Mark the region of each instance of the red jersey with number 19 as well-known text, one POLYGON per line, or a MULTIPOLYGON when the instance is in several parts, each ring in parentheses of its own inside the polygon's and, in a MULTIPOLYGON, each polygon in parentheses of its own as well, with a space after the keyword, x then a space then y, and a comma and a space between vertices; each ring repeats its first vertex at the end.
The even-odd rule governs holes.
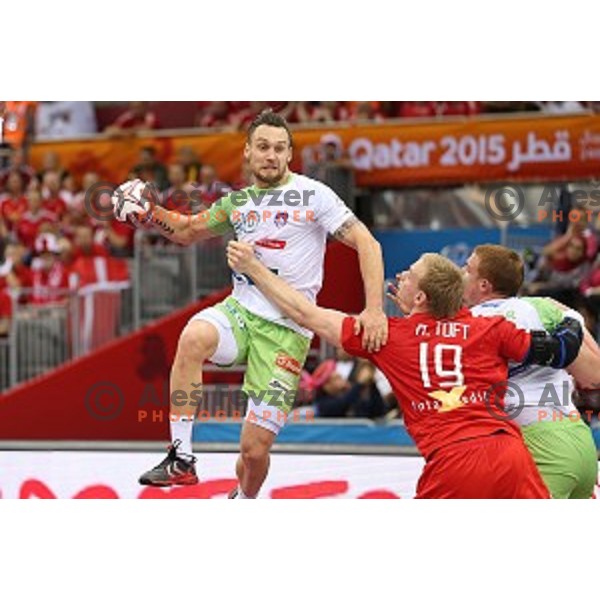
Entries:
POLYGON ((531 341, 530 334, 501 317, 474 317, 468 309, 462 309, 453 319, 438 319, 426 313, 418 313, 406 318, 389 318, 389 343, 377 353, 370 353, 362 349, 361 336, 353 335, 354 318, 348 317, 343 321, 342 341, 344 349, 350 354, 370 359, 387 377, 404 413, 405 425, 426 461, 439 449, 455 442, 489 435, 501 431, 521 438, 518 427, 508 419, 503 411, 503 400, 508 373, 508 361, 522 362, 529 350, 531 341))

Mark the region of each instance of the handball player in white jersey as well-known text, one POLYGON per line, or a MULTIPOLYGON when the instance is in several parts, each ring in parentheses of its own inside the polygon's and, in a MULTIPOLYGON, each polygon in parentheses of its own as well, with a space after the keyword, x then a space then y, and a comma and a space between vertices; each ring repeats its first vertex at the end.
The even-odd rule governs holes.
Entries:
MULTIPOLYGON (((587 332, 585 340, 576 360, 565 371, 532 365, 512 365, 509 371, 509 381, 516 389, 509 387, 505 399, 505 405, 520 427, 526 444, 553 498, 590 498, 597 478, 598 470, 597 452, 589 426, 583 420, 571 399, 574 387, 572 372, 582 385, 591 376, 597 382, 600 369, 600 351, 587 332)), ((465 270, 465 299, 474 315, 483 316, 502 315, 523 330, 545 329, 550 332, 566 317, 576 318, 583 326, 583 320, 580 314, 563 306, 548 298, 516 297, 523 282, 524 269, 522 260, 516 252, 504 247, 490 244, 478 246, 468 260, 465 270)))
MULTIPOLYGON (((383 263, 380 245, 337 195, 325 184, 289 171, 293 144, 292 136, 285 119, 267 109, 250 125, 244 155, 253 175, 254 186, 231 193, 200 214, 185 218, 141 198, 132 191, 132 182, 124 183, 113 197, 115 213, 118 219, 154 228, 176 243, 187 244, 233 231, 237 239, 254 244, 265 265, 314 303, 322 284, 324 251, 328 234, 357 250, 365 290, 366 307, 357 320, 357 330, 362 330, 365 347, 375 351, 387 343, 387 320, 383 311, 383 263)), ((302 370, 310 345, 312 333, 285 317, 256 287, 247 276, 233 273, 234 292, 226 300, 195 315, 182 332, 170 378, 171 401, 170 422, 172 443, 165 460, 140 477, 140 484, 159 486, 195 484, 198 480, 191 446, 193 422, 201 400, 202 365, 207 359, 218 365, 247 364, 243 388, 248 404, 240 442, 240 454, 236 467, 238 486, 230 497, 248 499, 256 497, 268 473, 270 449, 292 406, 302 370)))

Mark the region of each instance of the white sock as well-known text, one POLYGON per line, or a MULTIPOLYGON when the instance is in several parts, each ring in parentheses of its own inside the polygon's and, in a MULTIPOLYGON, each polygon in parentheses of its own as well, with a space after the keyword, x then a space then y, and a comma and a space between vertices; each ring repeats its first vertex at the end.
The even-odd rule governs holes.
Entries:
POLYGON ((192 447, 192 436, 194 420, 192 418, 183 416, 178 418, 173 417, 170 421, 170 425, 171 439, 173 444, 176 440, 181 440, 181 445, 177 448, 177 453, 191 455, 193 454, 192 447))
POLYGON ((240 487, 238 487, 238 494, 236 498, 234 498, 239 500, 243 499, 255 499, 257 498, 253 497, 246 496, 240 487))

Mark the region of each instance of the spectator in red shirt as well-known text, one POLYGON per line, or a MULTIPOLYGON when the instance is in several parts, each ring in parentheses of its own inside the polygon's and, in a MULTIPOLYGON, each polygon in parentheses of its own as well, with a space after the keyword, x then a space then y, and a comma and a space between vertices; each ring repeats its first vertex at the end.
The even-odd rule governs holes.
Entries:
POLYGON ((42 190, 42 185, 41 181, 37 175, 34 175, 34 176, 30 178, 29 182, 26 187, 26 191, 27 193, 31 190, 35 190, 40 192, 41 194, 42 190))
POLYGON ((54 172, 58 174, 61 181, 69 172, 62 166, 60 157, 58 153, 53 151, 49 151, 44 154, 42 161, 42 168, 38 174, 39 178, 43 180, 44 177, 47 172, 54 172))
POLYGON ((19 242, 10 242, 6 247, 4 251, 4 258, 10 263, 11 267, 10 272, 6 275, 6 279, 9 286, 16 289, 21 288, 31 287, 31 270, 27 265, 27 260, 29 253, 26 247, 19 242))
POLYGON ((47 171, 43 178, 43 185, 44 207, 47 211, 55 215, 56 220, 60 222, 67 211, 67 205, 61 194, 61 180, 59 174, 53 171, 47 171))
POLYGON ((16 242, 11 242, 6 247, 4 252, 5 262, 5 266, 8 267, 5 277, 5 280, 8 287, 16 291, 26 288, 31 288, 33 283, 32 272, 31 268, 26 263, 26 259, 28 255, 28 251, 23 244, 16 242))
POLYGON ((67 207, 68 212, 71 210, 80 191, 78 181, 75 176, 69 173, 66 173, 61 180, 61 197, 64 201, 67 207))
POLYGON ((584 210, 574 209, 569 212, 569 225, 566 232, 545 246, 539 272, 535 280, 527 286, 527 293, 537 295, 541 294, 549 296, 561 302, 582 311, 585 303, 579 291, 579 287, 591 270, 598 248, 596 234, 588 228, 587 216, 584 210))
POLYGON ((22 177, 24 185, 28 186, 31 179, 36 176, 34 169, 27 164, 26 154, 23 149, 18 148, 12 150, 10 156, 8 166, 1 171, 0 172, 0 188, 5 187, 9 176, 14 170, 20 173, 22 177))
POLYGON ((204 164, 200 173, 200 185, 196 188, 199 192, 201 201, 207 205, 211 205, 217 200, 231 191, 231 187, 218 179, 215 169, 212 165, 204 164))
POLYGON ((236 111, 231 112, 229 119, 232 126, 237 129, 243 129, 249 125, 256 117, 259 114, 264 110, 268 108, 268 102, 262 101, 251 101, 248 106, 243 107, 236 111))
POLYGON ((182 164, 174 163, 169 166, 168 175, 170 186, 163 194, 162 201, 162 205, 169 210, 175 210, 183 214, 193 214, 199 211, 201 203, 199 199, 195 198, 193 192, 195 188, 192 186, 186 186, 186 175, 185 168, 182 164))
POLYGON ((552 268, 558 272, 564 273, 569 272, 586 262, 585 249, 585 241, 582 236, 576 235, 565 240, 566 245, 557 250, 552 254, 548 254, 552 268))
POLYGON ((99 244, 94 241, 94 229, 89 225, 86 224, 75 227, 73 247, 71 253, 71 262, 75 262, 79 257, 106 257, 110 254, 106 246, 99 244))
POLYGON ((75 193, 69 207, 69 209, 72 215, 74 223, 90 222, 90 215, 87 213, 88 207, 86 207, 86 195, 96 184, 100 182, 100 176, 95 172, 86 172, 82 179, 82 188, 79 192, 75 193))
POLYGON ((214 101, 201 108, 199 112, 196 116, 195 122, 197 126, 209 128, 210 127, 229 127, 233 125, 230 116, 230 107, 228 102, 224 101, 214 101))
POLYGON ((383 115, 380 109, 380 103, 376 101, 360 101, 352 103, 350 110, 350 120, 355 121, 372 121, 379 122, 383 121, 383 115))
POLYGON ((8 177, 6 188, 8 192, 0 198, 0 216, 4 221, 9 230, 13 230, 15 225, 27 210, 28 207, 27 200, 24 194, 24 186, 22 177, 19 171, 12 171, 8 177))
POLYGON ((169 186, 167 172, 165 165, 158 160, 155 147, 148 146, 141 149, 140 154, 140 161, 132 170, 136 177, 141 179, 146 182, 154 184, 162 192, 169 186))
POLYGON ((10 332, 12 313, 12 300, 10 295, 5 288, 0 290, 0 338, 8 336, 10 332))
POLYGON ((241 171, 238 179, 231 185, 234 190, 241 190, 245 188, 253 185, 252 169, 246 160, 242 164, 241 171))
POLYGON ((407 102, 403 102, 400 108, 400 116, 404 118, 416 118, 435 117, 438 112, 438 107, 436 102, 430 101, 409 101, 407 102))
POLYGON ((96 233, 95 239, 97 243, 105 245, 108 249, 110 256, 124 258, 133 257, 135 229, 128 225, 115 219, 108 220, 101 223, 102 228, 96 233))
POLYGON ((118 117, 115 122, 106 128, 105 132, 110 135, 119 135, 129 133, 135 133, 147 130, 152 130, 158 128, 158 121, 155 113, 148 109, 148 102, 136 101, 129 102, 129 109, 118 117))
POLYGON ((559 272, 567 272, 572 270, 584 263, 593 261, 598 251, 598 243, 595 234, 590 230, 586 212, 580 209, 574 209, 569 212, 569 225, 565 234, 550 242, 543 250, 543 254, 549 261, 552 268, 559 272))
POLYGON ((439 103, 439 111, 442 116, 469 116, 477 114, 480 112, 479 102, 463 101, 443 101, 439 103))
POLYGON ((35 240, 40 233, 52 231, 57 222, 55 215, 44 208, 41 193, 36 190, 30 190, 27 195, 28 205, 28 209, 23 215, 16 225, 16 231, 18 239, 31 251, 33 251, 35 240))
POLYGON ((321 122, 332 122, 346 120, 348 119, 348 112, 343 102, 333 101, 313 101, 311 102, 298 102, 296 109, 296 114, 298 122, 302 123, 321 122))
POLYGON ((41 234, 35 241, 35 249, 37 256, 33 264, 33 288, 30 302, 38 305, 45 304, 51 304, 64 301, 68 295, 69 282, 68 269, 59 258, 60 248, 57 238, 52 234, 41 234))
POLYGON ((9 290, 18 298, 19 303, 23 304, 27 302, 28 296, 25 290, 32 288, 33 284, 33 277, 31 269, 24 262, 27 252, 23 245, 18 243, 11 243, 6 246, 4 254, 4 262, 0 267, 0 288, 3 288, 7 294, 9 290))
POLYGON ((177 153, 177 162, 183 166, 185 171, 185 181, 190 182, 199 182, 200 172, 202 165, 196 153, 192 147, 188 146, 182 146, 177 153))

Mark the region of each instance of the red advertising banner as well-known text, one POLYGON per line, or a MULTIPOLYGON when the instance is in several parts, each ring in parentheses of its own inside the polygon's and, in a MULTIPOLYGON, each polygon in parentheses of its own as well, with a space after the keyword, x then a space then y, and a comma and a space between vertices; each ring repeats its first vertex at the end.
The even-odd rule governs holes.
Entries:
MULTIPOLYGON (((549 180, 573 180, 600 177, 600 116, 583 115, 579 116, 492 119, 482 118, 435 122, 401 123, 337 127, 294 131, 295 154, 292 166, 296 172, 319 160, 323 142, 329 142, 339 146, 356 170, 357 182, 360 186, 388 187, 423 184, 456 183, 475 181, 549 180)), ((61 156, 64 165, 76 174, 97 170, 105 180, 122 182, 138 160, 140 149, 152 145, 157 151, 158 159, 166 163, 175 160, 178 149, 187 145, 196 151, 202 162, 215 165, 220 178, 231 183, 240 179, 244 133, 217 133, 206 135, 183 135, 172 137, 153 137, 44 143, 35 144, 31 153, 34 164, 40 167, 43 153, 54 150, 61 156)))
MULTIPOLYGON (((225 499, 230 491, 236 486, 235 471, 236 454, 211 453, 202 455, 201 482, 192 486, 179 486, 165 489, 140 486, 137 481, 140 473, 163 458, 161 453, 139 452, 43 452, 0 452, 0 499, 225 499)), ((407 499, 415 497, 416 483, 425 462, 419 457, 394 456, 288 455, 272 454, 270 473, 259 495, 261 499, 407 499)))
MULTIPOLYGON (((201 482, 195 485, 166 488, 141 487, 137 481, 140 473, 163 458, 165 453, 100 451, 88 452, 11 451, 0 453, 0 499, 225 499, 236 484, 235 473, 236 453, 202 453, 201 482)), ((424 466, 424 459, 414 456, 310 455, 273 453, 269 475, 259 495, 259 499, 410 499, 415 496, 418 479, 424 466)), ((598 499, 600 490, 596 485, 593 498, 598 499)))

